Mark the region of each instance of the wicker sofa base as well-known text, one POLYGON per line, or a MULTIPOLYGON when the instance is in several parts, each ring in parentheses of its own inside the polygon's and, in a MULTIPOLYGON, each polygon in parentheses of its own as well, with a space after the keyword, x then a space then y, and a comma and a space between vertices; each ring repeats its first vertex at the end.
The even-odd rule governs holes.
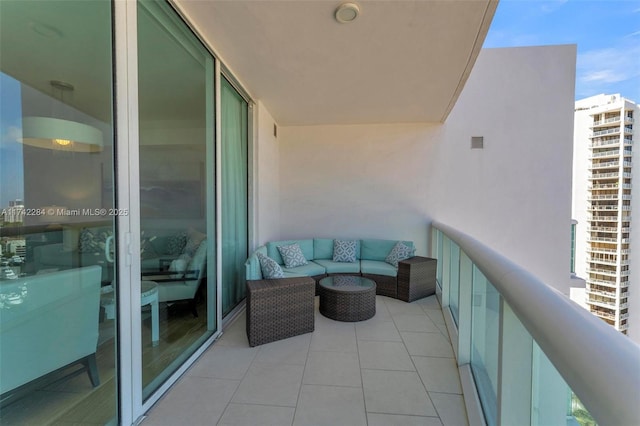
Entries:
POLYGON ((376 282, 376 294, 393 298, 397 298, 397 278, 392 276, 379 275, 375 274, 368 274, 364 273, 366 274, 362 274, 363 277, 371 279, 376 282))
POLYGON ((290 278, 263 280, 247 280, 246 323, 246 333, 251 347, 314 331, 314 308, 315 282, 312 277, 302 277, 298 278, 290 278))

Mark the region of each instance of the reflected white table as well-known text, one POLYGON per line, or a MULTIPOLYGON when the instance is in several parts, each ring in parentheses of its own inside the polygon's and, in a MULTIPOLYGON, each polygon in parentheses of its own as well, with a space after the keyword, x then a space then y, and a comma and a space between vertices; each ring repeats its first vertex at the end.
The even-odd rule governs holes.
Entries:
MULTIPOLYGON (((152 334, 152 345, 157 346, 159 342, 159 308, 157 283, 152 281, 141 281, 141 308, 149 304, 151 308, 152 334)), ((115 319, 115 303, 113 290, 113 286, 109 285, 102 288, 101 305, 105 310, 105 319, 115 319)))

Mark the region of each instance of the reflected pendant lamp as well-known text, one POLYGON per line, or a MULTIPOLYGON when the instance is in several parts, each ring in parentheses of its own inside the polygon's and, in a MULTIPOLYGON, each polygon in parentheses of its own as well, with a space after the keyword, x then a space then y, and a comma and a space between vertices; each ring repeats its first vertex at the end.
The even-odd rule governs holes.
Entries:
POLYGON ((41 148, 77 152, 100 152, 103 148, 103 136, 102 131, 92 126, 73 121, 47 117, 24 117, 22 121, 22 143, 28 145, 41 148))

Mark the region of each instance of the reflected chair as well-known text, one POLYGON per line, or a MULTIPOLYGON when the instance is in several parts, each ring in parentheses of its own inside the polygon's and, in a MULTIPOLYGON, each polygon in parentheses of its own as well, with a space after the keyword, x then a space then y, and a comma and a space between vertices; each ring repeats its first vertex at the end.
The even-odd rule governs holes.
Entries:
POLYGON ((198 317, 196 306, 196 296, 201 284, 206 277, 207 255, 207 241, 205 238, 200 244, 194 255, 188 262, 184 271, 169 271, 147 272, 143 273, 143 280, 152 281, 158 284, 158 298, 159 302, 166 302, 170 303, 189 299, 194 317, 198 317))

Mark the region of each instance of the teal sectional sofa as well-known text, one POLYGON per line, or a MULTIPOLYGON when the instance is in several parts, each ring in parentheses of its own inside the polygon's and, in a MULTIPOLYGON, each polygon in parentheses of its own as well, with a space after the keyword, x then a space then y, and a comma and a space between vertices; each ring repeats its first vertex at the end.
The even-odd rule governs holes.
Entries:
MULTIPOLYGON (((301 277, 308 276, 314 278, 317 282, 322 278, 328 275, 344 274, 361 275, 374 280, 377 285, 377 294, 397 298, 397 267, 384 261, 399 240, 367 239, 356 240, 356 262, 333 262, 334 239, 316 238, 313 239, 287 240, 270 242, 256 249, 245 263, 247 281, 263 279, 261 268, 257 253, 261 253, 276 261, 282 268, 285 278, 301 277), (289 245, 295 243, 299 245, 308 263, 294 268, 286 268, 277 246, 289 245)), ((414 244, 410 241, 401 241, 407 246, 414 249, 414 244)))

